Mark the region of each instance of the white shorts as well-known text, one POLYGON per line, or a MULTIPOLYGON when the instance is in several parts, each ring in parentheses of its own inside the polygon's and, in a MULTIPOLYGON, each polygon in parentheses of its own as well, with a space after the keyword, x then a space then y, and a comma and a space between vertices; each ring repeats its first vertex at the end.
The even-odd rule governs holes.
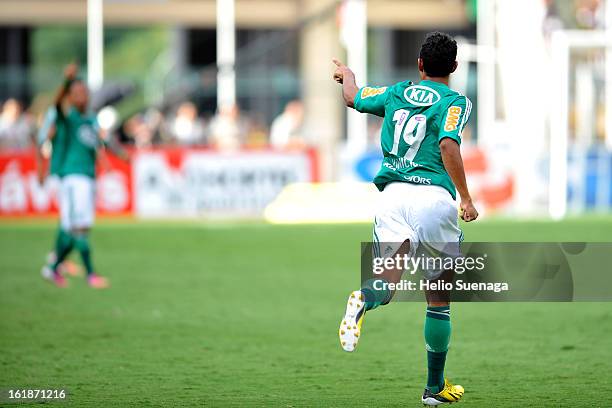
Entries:
POLYGON ((60 222, 63 229, 68 230, 84 228, 88 228, 93 225, 95 214, 95 180, 89 177, 82 175, 69 175, 61 178, 60 195, 60 222))
POLYGON ((373 235, 375 255, 384 257, 393 256, 405 240, 410 240, 410 251, 408 255, 412 257, 419 245, 453 256, 459 255, 459 244, 462 239, 462 232, 458 226, 458 210, 456 201, 452 198, 448 191, 442 187, 433 185, 423 185, 400 182, 395 182, 387 185, 380 195, 379 208, 375 216, 373 235), (376 243, 385 243, 384 248, 376 243))

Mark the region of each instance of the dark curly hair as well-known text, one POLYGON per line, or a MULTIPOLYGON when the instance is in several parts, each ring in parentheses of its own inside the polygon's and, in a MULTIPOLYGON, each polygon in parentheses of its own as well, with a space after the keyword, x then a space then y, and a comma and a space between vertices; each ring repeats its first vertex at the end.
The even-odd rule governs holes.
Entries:
POLYGON ((451 36, 445 33, 437 32, 432 32, 427 34, 421 47, 419 56, 423 62, 423 67, 426 74, 431 77, 444 77, 449 75, 453 70, 457 54, 457 43, 451 36))

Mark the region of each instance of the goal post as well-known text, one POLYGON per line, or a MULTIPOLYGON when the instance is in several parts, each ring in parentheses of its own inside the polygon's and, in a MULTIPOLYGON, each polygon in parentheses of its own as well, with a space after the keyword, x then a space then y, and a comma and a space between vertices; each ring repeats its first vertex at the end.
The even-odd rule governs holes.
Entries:
POLYGON ((552 219, 562 219, 568 212, 568 156, 570 144, 569 139, 570 101, 571 51, 577 49, 604 48, 606 52, 604 82, 605 80, 605 144, 608 148, 612 147, 612 37, 607 31, 599 30, 557 30, 552 33, 551 42, 551 56, 554 79, 553 93, 551 97, 549 159, 549 178, 548 211, 552 219))

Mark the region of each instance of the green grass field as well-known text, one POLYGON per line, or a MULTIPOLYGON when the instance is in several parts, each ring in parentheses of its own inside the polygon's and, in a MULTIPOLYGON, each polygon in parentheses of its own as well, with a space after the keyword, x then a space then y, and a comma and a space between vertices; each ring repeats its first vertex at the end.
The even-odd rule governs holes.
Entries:
MULTIPOLYGON (((359 243, 370 238, 370 225, 276 226, 261 224, 149 223, 101 222, 93 232, 94 260, 100 273, 111 278, 112 288, 106 291, 91 291, 82 280, 72 279, 69 289, 60 290, 41 280, 39 270, 54 235, 54 222, 3 223, 0 228, 0 388, 66 388, 71 393, 67 402, 50 404, 84 407, 177 406, 371 407, 375 406, 418 407, 426 373, 423 334, 424 304, 397 303, 368 314, 359 350, 351 354, 340 351, 336 328, 348 293, 359 283, 359 243)), ((612 370, 612 303, 500 303, 496 304, 455 304, 452 309, 453 337, 446 375, 467 389, 460 407, 611 407, 609 377, 612 370)), ((566 240, 609 241, 612 236, 612 218, 586 218, 561 223, 492 221, 466 226, 466 237, 471 240, 566 240)))

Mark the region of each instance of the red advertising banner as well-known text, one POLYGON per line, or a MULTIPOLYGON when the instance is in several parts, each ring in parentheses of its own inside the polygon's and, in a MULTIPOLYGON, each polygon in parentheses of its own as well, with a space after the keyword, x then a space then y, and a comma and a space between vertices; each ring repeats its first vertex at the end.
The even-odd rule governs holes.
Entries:
MULTIPOLYGON (((33 149, 18 151, 0 151, 0 216, 54 215, 58 213, 58 201, 59 181, 57 177, 47 177, 43 184, 39 183, 37 175, 35 151, 33 149)), ((109 155, 98 165, 96 205, 98 214, 115 215, 122 215, 131 214, 133 200, 131 176, 131 165, 109 155)))

